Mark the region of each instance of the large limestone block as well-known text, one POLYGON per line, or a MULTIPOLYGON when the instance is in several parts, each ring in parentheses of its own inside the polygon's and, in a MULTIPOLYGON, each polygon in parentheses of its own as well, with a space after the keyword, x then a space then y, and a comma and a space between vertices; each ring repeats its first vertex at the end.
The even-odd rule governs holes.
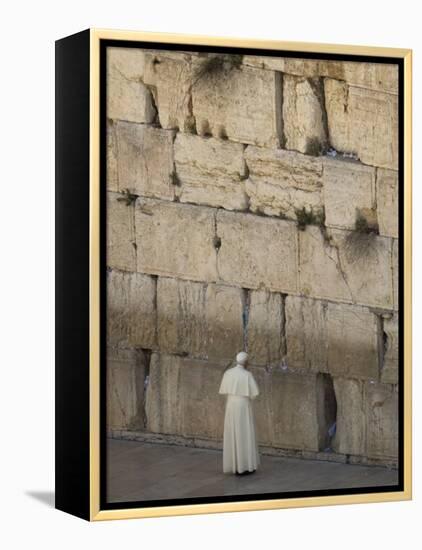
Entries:
POLYGON ((190 55, 180 53, 176 56, 173 52, 147 52, 145 56, 145 65, 144 82, 152 87, 155 101, 158 111, 159 121, 162 128, 171 129, 179 129, 182 131, 187 131, 191 130, 194 123, 191 110, 191 96, 192 76, 190 55))
POLYGON ((399 243, 398 239, 393 239, 392 254, 392 265, 393 283, 394 305, 394 309, 397 310, 399 309, 399 290, 398 286, 399 280, 399 243))
POLYGON ((274 438, 273 435, 272 410, 271 392, 273 373, 262 367, 257 367, 249 366, 250 369, 258 386, 260 394, 252 403, 254 414, 256 429, 256 434, 259 445, 264 445, 271 446, 274 438))
POLYGON ((250 291, 250 299, 247 310, 247 317, 245 321, 247 332, 248 353, 251 363, 265 365, 269 365, 275 363, 280 363, 284 355, 285 342, 284 341, 284 309, 283 298, 280 294, 269 292, 266 290, 250 291))
POLYGON ((241 289, 222 285, 210 284, 207 288, 205 300, 206 300, 207 342, 207 354, 210 359, 223 359, 234 360, 235 356, 243 347, 243 329, 242 325, 243 303, 243 293, 241 289))
POLYGON ((117 146, 116 125, 112 119, 108 119, 106 133, 107 131, 107 150, 106 154, 107 158, 107 190, 117 192, 119 191, 118 179, 117 158, 118 160, 117 146))
POLYGON ((151 360, 149 381, 146 394, 146 407, 147 429, 155 433, 163 433, 217 439, 222 439, 223 435, 224 415, 224 398, 218 394, 224 367, 200 360, 169 355, 153 353, 151 360))
POLYGON ((328 359, 327 355, 328 349, 327 320, 327 303, 320 300, 315 300, 297 296, 287 296, 285 302, 287 363, 289 367, 295 368, 308 369, 313 371, 324 372, 328 372, 328 359))
POLYGON ((157 433, 176 434, 181 434, 183 425, 182 410, 183 404, 180 383, 180 368, 181 358, 174 356, 168 356, 154 352, 151 356, 148 381, 146 388, 145 404, 146 424, 147 430, 157 433))
POLYGON ((136 265, 135 233, 134 220, 134 209, 133 205, 129 205, 123 200, 124 196, 110 191, 107 195, 107 266, 128 271, 136 271, 136 265))
POLYGON ((330 143, 335 150, 355 154, 359 160, 365 164, 386 168, 397 169, 398 163, 398 96, 364 89, 353 86, 349 86, 344 82, 327 78, 325 82, 325 101, 327 113, 330 143))
POLYGON ((332 242, 339 252, 339 268, 343 274, 354 303, 388 309, 393 309, 393 293, 391 277, 391 254, 392 244, 391 239, 371 234, 356 237, 355 232, 352 234, 332 229, 332 242))
POLYGON ((399 206, 398 172, 393 170, 377 169, 377 207, 379 230, 380 234, 397 238, 398 236, 398 220, 399 206))
POLYGON ((291 58, 279 57, 261 56, 245 55, 243 59, 243 63, 248 66, 264 69, 283 72, 291 75, 307 77, 315 77, 319 76, 321 72, 320 67, 321 61, 317 60, 291 58))
POLYGON ((354 161, 329 159, 325 157, 324 164, 324 173, 323 177, 324 185, 325 222, 327 226, 339 227, 349 229, 355 229, 355 223, 358 215, 363 212, 375 209, 376 204, 375 189, 375 169, 354 161))
POLYGON ((242 310, 243 312, 242 290, 238 288, 212 284, 208 285, 171 278, 160 277, 158 281, 157 296, 158 322, 158 343, 161 350, 172 353, 187 353, 193 356, 209 359, 231 361, 243 346, 242 310))
POLYGON ((249 171, 249 177, 246 183, 246 191, 249 196, 250 208, 253 212, 263 213, 267 215, 287 217, 291 219, 296 219, 296 211, 304 208, 308 211, 312 210, 316 213, 322 213, 323 203, 321 194, 322 186, 322 161, 318 158, 302 155, 296 152, 279 149, 270 149, 248 146, 245 151, 245 158, 249 171))
POLYGON ((217 233, 221 241, 221 247, 218 254, 218 272, 221 280, 249 288, 263 287, 275 291, 297 291, 297 233, 295 224, 287 221, 260 217, 252 214, 234 213, 223 211, 217 211, 217 233))
POLYGON ((137 241, 137 270, 141 272, 204 281, 215 281, 217 276, 216 267, 216 250, 214 245, 215 229, 215 214, 213 209, 150 199, 138 199, 136 204, 135 213, 137 241))
POLYGON ((122 76, 123 78, 137 82, 142 81, 144 75, 145 61, 145 50, 138 48, 107 47, 107 64, 109 72, 115 77, 122 76))
POLYGON ((292 296, 287 296, 286 301, 286 325, 287 363, 290 368, 308 369, 315 372, 328 372, 336 376, 344 376, 363 379, 378 379, 378 347, 380 343, 381 334, 378 319, 369 309, 355 305, 329 303, 314 299, 292 296))
POLYGON ((173 173, 173 132, 141 124, 117 122, 118 162, 118 176, 120 189, 128 189, 135 194, 155 198, 160 198, 172 200, 174 196, 173 173))
POLYGON ((366 455, 366 420, 365 407, 364 382, 355 379, 339 378, 334 378, 334 388, 336 396, 337 406, 336 432, 332 442, 333 451, 343 454, 362 455, 366 455))
POLYGON ((308 296, 390 309, 393 307, 393 294, 391 272, 391 239, 377 236, 372 234, 368 235, 334 229, 326 231, 326 235, 316 226, 307 226, 306 230, 299 233, 300 291, 308 296))
POLYGON ((335 79, 345 81, 350 85, 375 91, 398 94, 398 66, 389 64, 358 62, 330 61, 320 62, 319 69, 320 74, 335 79))
MULTIPOLYGON (((327 418, 325 426, 320 424, 323 418, 319 413, 325 398, 324 392, 321 386, 322 380, 319 375, 311 374, 307 375, 299 373, 275 371, 271 374, 270 388, 272 433, 272 446, 300 450, 316 451, 321 450, 321 446, 329 427, 327 418)), ((268 398, 264 395, 260 399, 268 398)))
POLYGON ((300 290, 304 295, 319 298, 325 298, 343 301, 353 301, 347 280, 342 272, 338 249, 325 240, 320 228, 313 226, 307 226, 305 231, 299 231, 299 268, 300 290))
POLYGON ((366 383, 366 407, 367 455, 372 458, 391 459, 396 460, 398 456, 398 421, 399 417, 398 400, 398 387, 393 385, 379 383, 372 384, 366 383))
POLYGON ((384 337, 383 362, 381 373, 381 382, 396 384, 400 381, 398 379, 399 371, 398 373, 399 361, 399 345, 398 322, 398 313, 393 315, 384 317, 383 324, 384 337))
POLYGON ((143 54, 134 52, 129 58, 126 50, 118 52, 118 48, 114 48, 107 56, 107 117, 111 119, 123 120, 141 123, 149 123, 154 120, 156 112, 153 104, 151 92, 141 80, 143 72, 143 54))
POLYGON ((310 78, 320 76, 324 76, 339 80, 346 81, 348 84, 363 88, 384 92, 398 94, 398 66, 389 64, 379 63, 353 62, 326 60, 291 58, 245 55, 243 59, 244 64, 253 67, 278 71, 292 75, 310 78))
POLYGON ((258 440, 259 444, 279 448, 307 451, 314 451, 323 450, 327 447, 328 431, 335 419, 334 393, 325 376, 293 373, 289 370, 283 371, 276 368, 251 367, 251 371, 259 387, 260 393, 253 403, 258 440))
POLYGON ((327 142, 326 125, 324 120, 325 114, 323 108, 323 91, 322 82, 318 79, 300 78, 288 75, 284 75, 283 80, 283 130, 286 141, 285 148, 294 150, 313 155, 317 155, 324 150, 327 142))
POLYGON ((186 281, 174 278, 159 277, 157 284, 158 344, 159 349, 165 352, 176 353, 188 353, 194 356, 205 354, 205 344, 207 330, 205 316, 205 306, 206 284, 198 282, 186 281))
POLYGON ((281 134, 281 74, 247 67, 233 68, 227 72, 212 74, 207 74, 195 80, 192 89, 193 111, 196 121, 197 132, 201 135, 211 134, 215 137, 227 137, 231 140, 268 147, 279 147, 281 134))
POLYGON ((116 429, 125 429, 142 430, 144 427, 144 384, 146 369, 146 356, 142 351, 131 349, 122 349, 111 347, 107 347, 107 428, 116 429))
POLYGON ((246 166, 243 157, 243 148, 242 144, 224 141, 213 138, 203 138, 194 135, 178 133, 174 144, 175 152, 175 164, 179 186, 178 193, 181 202, 187 202, 222 207, 231 210, 243 210, 247 208, 248 202, 243 183, 246 171, 246 166))
POLYGON ((381 336, 381 327, 379 318, 366 308, 354 305, 329 303, 327 308, 328 358, 328 366, 330 373, 336 376, 342 376, 350 378, 371 379, 378 379, 379 367, 379 359, 378 355, 381 336))
POLYGON ((114 345, 152 348, 156 346, 156 282, 154 278, 148 275, 110 270, 107 274, 107 314, 108 342, 114 345))

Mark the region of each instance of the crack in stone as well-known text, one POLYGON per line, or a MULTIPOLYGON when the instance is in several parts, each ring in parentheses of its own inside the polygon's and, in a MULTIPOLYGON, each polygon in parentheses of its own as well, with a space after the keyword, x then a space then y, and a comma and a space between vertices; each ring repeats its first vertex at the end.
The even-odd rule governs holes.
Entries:
POLYGON ((214 230, 213 245, 216 251, 216 267, 217 281, 220 281, 221 279, 219 271, 219 251, 221 247, 222 242, 220 237, 218 235, 218 228, 217 219, 219 208, 216 208, 214 214, 214 230))
POLYGON ((281 332, 279 346, 279 357, 282 362, 284 362, 287 356, 287 346, 286 323, 286 306, 285 308, 287 294, 280 293, 281 301, 281 332))
MULTIPOLYGON (((330 242, 330 245, 324 240, 325 245, 324 246, 324 252, 327 258, 329 258, 336 266, 337 270, 340 274, 349 292, 352 301, 354 304, 355 300, 351 289, 346 275, 343 268, 340 257, 340 253, 339 246, 330 242), (335 249, 336 251, 337 260, 335 259, 326 251, 327 247, 330 247, 330 249, 335 249)), ((310 233, 309 234, 316 242, 320 242, 310 233)))
POLYGON ((114 372, 113 369, 108 369, 110 374, 111 374, 111 382, 113 390, 114 396, 115 394, 116 401, 123 419, 124 419, 124 423, 126 426, 127 422, 127 418, 126 413, 123 407, 120 399, 120 395, 117 389, 117 386, 115 382, 114 372))
POLYGON ((143 415, 143 421, 144 429, 147 429, 148 423, 146 397, 150 374, 150 367, 152 352, 152 350, 148 349, 142 349, 141 351, 143 352, 145 361, 144 368, 143 391, 142 411, 143 415))
POLYGON ((280 148, 285 149, 287 141, 284 131, 283 105, 284 101, 284 77, 283 73, 275 71, 275 108, 276 128, 276 132, 278 139, 280 148))
MULTIPOLYGON (((118 73, 122 79, 128 82, 133 83, 141 84, 147 87, 144 82, 142 77, 140 76, 136 78, 133 78, 129 77, 122 72, 116 65, 113 65, 113 71, 118 73)), ((116 79, 115 76, 111 75, 108 77, 111 79, 116 79)))
POLYGON ((248 329, 250 310, 250 302, 251 298, 250 293, 250 289, 246 288, 242 288, 242 316, 243 338, 243 343, 244 351, 248 352, 248 329))

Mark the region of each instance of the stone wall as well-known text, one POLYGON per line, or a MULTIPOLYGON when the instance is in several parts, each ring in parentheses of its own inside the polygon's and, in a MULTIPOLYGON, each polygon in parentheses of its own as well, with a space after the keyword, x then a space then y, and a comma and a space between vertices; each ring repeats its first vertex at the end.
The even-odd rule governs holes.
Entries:
POLYGON ((225 399, 217 394, 222 374, 240 349, 247 349, 261 393, 255 407, 262 452, 397 466, 398 436, 398 136, 398 67, 378 64, 280 58, 109 48, 107 64, 107 159, 108 427, 114 436, 171 441, 175 443, 221 447, 225 399))

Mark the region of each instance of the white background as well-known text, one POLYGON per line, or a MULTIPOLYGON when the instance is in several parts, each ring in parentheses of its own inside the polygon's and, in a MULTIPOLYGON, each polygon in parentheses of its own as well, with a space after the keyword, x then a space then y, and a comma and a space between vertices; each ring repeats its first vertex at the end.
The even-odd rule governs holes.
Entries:
POLYGON ((354 505, 145 520, 132 520, 91 524, 57 511, 48 505, 54 486, 54 394, 54 217, 54 40, 89 27, 171 32, 271 39, 404 47, 414 49, 414 445, 414 464, 419 460, 421 443, 416 433, 421 415, 421 377, 418 355, 420 348, 418 328, 421 295, 415 275, 422 259, 418 240, 422 230, 419 152, 421 148, 421 25, 416 9, 418 3, 408 0, 384 1, 268 0, 243 1, 215 0, 209 1, 159 0, 147 2, 120 0, 50 2, 42 1, 15 1, 1 4, 0 127, 1 152, 0 239, 0 305, 2 346, 1 353, 0 415, 1 429, 0 503, 1 513, 0 543, 3 548, 124 548, 128 547, 161 548, 225 548, 230 544, 238 548, 333 548, 350 549, 418 547, 421 537, 422 506, 420 470, 414 473, 414 501, 407 502, 354 505))

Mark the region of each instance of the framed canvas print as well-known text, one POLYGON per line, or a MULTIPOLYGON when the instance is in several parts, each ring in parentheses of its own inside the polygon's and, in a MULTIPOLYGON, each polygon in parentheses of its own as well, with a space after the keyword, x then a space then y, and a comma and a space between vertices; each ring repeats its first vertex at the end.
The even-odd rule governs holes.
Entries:
POLYGON ((92 520, 405 500, 411 498, 411 50, 220 38, 90 29, 56 42, 56 289, 56 508, 92 520))

